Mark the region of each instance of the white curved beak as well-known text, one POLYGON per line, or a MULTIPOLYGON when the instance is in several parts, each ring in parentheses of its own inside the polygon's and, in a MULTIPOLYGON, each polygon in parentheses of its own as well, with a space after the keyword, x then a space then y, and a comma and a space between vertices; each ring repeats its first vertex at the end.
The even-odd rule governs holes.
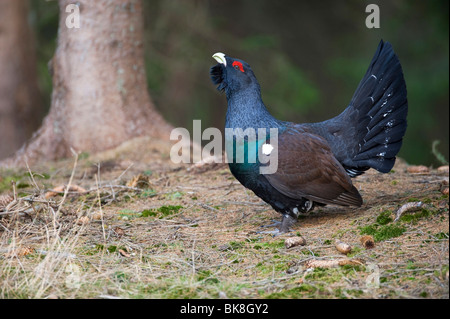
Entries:
POLYGON ((212 57, 219 63, 222 64, 226 67, 227 65, 225 55, 224 53, 218 52, 219 53, 215 53, 212 57))

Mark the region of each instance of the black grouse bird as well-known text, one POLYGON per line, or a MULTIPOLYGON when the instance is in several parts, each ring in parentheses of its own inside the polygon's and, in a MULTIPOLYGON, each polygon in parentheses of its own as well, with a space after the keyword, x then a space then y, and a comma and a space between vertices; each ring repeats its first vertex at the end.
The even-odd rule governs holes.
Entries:
MULTIPOLYGON (((290 227, 297 219, 299 213, 309 211, 316 205, 333 204, 343 206, 362 206, 362 199, 358 191, 352 184, 351 178, 358 176, 371 168, 383 173, 389 172, 395 163, 396 155, 400 150, 407 125, 407 91, 400 63, 389 43, 381 41, 367 71, 356 90, 347 108, 339 115, 323 122, 299 124, 276 119, 268 112, 261 98, 260 86, 249 64, 239 59, 232 58, 222 53, 212 55, 219 63, 211 68, 210 75, 214 84, 218 85, 217 90, 225 92, 228 103, 225 129, 254 129, 277 129, 278 135, 277 143, 273 143, 269 136, 256 134, 256 149, 259 155, 254 163, 246 159, 238 162, 234 153, 229 165, 232 174, 245 186, 283 215, 282 222, 277 232, 281 233, 288 232, 290 227), (271 174, 261 173, 261 167, 269 165, 262 162, 261 154, 269 155, 275 146, 277 152, 278 163, 276 172, 271 174)), ((236 133, 231 140, 237 147, 244 147, 246 156, 252 155, 248 138, 244 136, 244 142, 238 145, 236 133)))

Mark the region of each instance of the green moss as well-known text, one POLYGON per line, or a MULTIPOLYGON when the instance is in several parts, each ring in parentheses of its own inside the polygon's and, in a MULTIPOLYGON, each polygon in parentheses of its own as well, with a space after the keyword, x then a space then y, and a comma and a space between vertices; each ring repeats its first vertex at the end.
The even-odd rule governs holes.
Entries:
POLYGON ((253 246, 254 249, 258 250, 262 250, 271 249, 271 250, 273 253, 277 253, 279 249, 285 248, 284 247, 284 240, 278 240, 280 241, 266 242, 260 242, 254 245, 253 246))
POLYGON ((127 273, 120 271, 118 271, 113 274, 113 279, 118 282, 123 283, 130 281, 131 278, 130 275, 126 274, 127 273))
POLYGON ((107 252, 113 253, 117 251, 117 246, 113 245, 109 246, 108 246, 107 250, 109 251, 107 252))
POLYGON ((353 272, 358 272, 365 271, 366 269, 364 266, 360 265, 344 265, 339 268, 345 273, 343 274, 347 275, 353 272))
POLYGON ((374 240, 377 241, 381 241, 401 236, 406 230, 406 227, 394 224, 390 225, 387 225, 379 227, 381 228, 374 234, 374 240))
POLYGON ((140 217, 141 213, 132 210, 126 209, 124 209, 118 212, 121 219, 130 220, 134 219, 135 218, 140 217))
POLYGON ((209 270, 199 270, 196 275, 196 280, 208 284, 216 284, 220 283, 220 280, 214 277, 212 272, 209 270))
POLYGON ((156 217, 160 219, 176 214, 184 207, 182 206, 177 205, 179 206, 167 205, 169 206, 162 206, 156 209, 151 209, 143 210, 139 215, 139 217, 156 217))
POLYGON ((275 272, 279 273, 284 272, 289 268, 288 264, 283 260, 278 260, 275 262, 270 260, 266 262, 261 262, 256 265, 255 267, 259 274, 260 275, 264 275, 271 274, 275 272))
POLYGON ((157 216, 157 212, 153 210, 144 210, 140 213, 140 217, 155 217, 157 216))
POLYGON ((354 246, 349 254, 347 254, 347 257, 354 257, 360 253, 361 253, 362 249, 361 248, 356 246, 355 248, 354 246))
POLYGON ((81 254, 87 256, 92 256, 98 253, 104 249, 104 245, 100 244, 96 244, 96 245, 92 247, 93 246, 87 247, 83 247, 81 250, 81 254))
POLYGON ((375 225, 370 225, 362 228, 360 234, 372 235, 375 241, 381 241, 401 236, 406 230, 406 227, 397 224, 379 225, 373 224, 375 225))
POLYGON ((347 294, 350 294, 356 297, 358 297, 362 296, 364 292, 362 290, 358 289, 350 289, 346 290, 347 294))
POLYGON ((374 224, 370 225, 361 227, 361 229, 360 234, 373 235, 376 233, 377 229, 377 225, 374 224))
POLYGON ((185 194, 181 192, 172 192, 174 193, 167 194, 165 197, 170 200, 176 200, 182 198, 182 196, 185 194))
POLYGON ((230 247, 230 250, 235 250, 245 247, 245 243, 243 242, 238 242, 232 241, 228 243, 230 247))
POLYGON ((297 299, 305 295, 313 295, 317 290, 317 288, 311 285, 307 284, 301 284, 300 286, 290 289, 285 290, 278 292, 272 293, 264 296, 264 298, 271 299, 297 299))
POLYGON ((313 251, 310 249, 302 249, 300 253, 304 255, 309 256, 319 257, 321 255, 318 252, 314 251, 313 251))
POLYGON ((381 241, 400 236, 406 231, 406 227, 397 223, 392 224, 393 219, 392 218, 392 211, 386 210, 377 216, 375 224, 368 225, 360 228, 360 234, 364 235, 372 235, 375 241, 381 241))
POLYGON ((224 284, 217 278, 213 277, 212 273, 206 270, 198 273, 194 277, 182 275, 175 279, 171 278, 158 278, 158 280, 149 284, 140 284, 138 293, 131 296, 132 298, 145 299, 143 298, 164 299, 202 299, 206 298, 210 299, 218 297, 218 291, 222 291, 230 298, 236 297, 242 289, 248 289, 253 287, 249 285, 237 283, 228 283, 224 284))
POLYGON ((141 198, 149 198, 153 197, 157 195, 157 192, 155 190, 151 189, 147 189, 143 190, 139 196, 141 198))
MULTIPOLYGON (((51 176, 47 173, 41 173, 26 171, 22 173, 15 172, 8 170, 3 172, 0 176, 0 194, 4 191, 12 191, 12 182, 15 182, 16 189, 22 189, 26 188, 31 187, 31 177, 35 180, 49 180, 51 176)), ((49 184, 44 187, 51 188, 53 186, 49 184)))
POLYGON ((445 239, 449 239, 449 232, 443 233, 445 232, 441 232, 434 235, 434 237, 435 237, 439 240, 445 239))
POLYGON ((377 217, 376 221, 378 225, 385 225, 393 221, 393 219, 391 217, 392 212, 388 210, 383 212, 377 217))
POLYGON ((23 174, 24 177, 33 177, 35 179, 49 179, 50 177, 50 175, 46 173, 28 172, 28 171, 23 174))
POLYGON ((263 246, 269 248, 283 248, 284 246, 284 240, 280 240, 278 241, 270 242, 266 242, 262 243, 263 246))
POLYGON ((157 209, 163 216, 166 216, 178 213, 181 208, 183 208, 183 207, 178 205, 176 206, 171 205, 169 206, 163 206, 157 209))
POLYGON ((78 156, 78 160, 84 160, 89 158, 90 154, 87 152, 81 152, 78 156))
POLYGON ((405 214, 400 217, 400 221, 409 223, 413 223, 413 224, 417 223, 418 220, 424 218, 431 216, 434 212, 426 209, 422 209, 422 210, 418 212, 414 212, 409 214, 405 214))
POLYGON ((146 170, 142 173, 147 176, 150 176, 154 173, 150 170, 146 170))
POLYGON ((4 177, 0 177, 0 193, 4 191, 11 190, 12 190, 12 183, 13 181, 16 182, 16 186, 19 184, 18 181, 20 177, 14 176, 8 176, 4 177))
POLYGON ((305 276, 305 280, 320 282, 320 284, 330 284, 334 283, 339 282, 342 280, 343 276, 349 272, 348 270, 344 271, 341 270, 345 269, 341 267, 339 268, 323 268, 317 267, 319 268, 314 268, 314 270, 305 276))

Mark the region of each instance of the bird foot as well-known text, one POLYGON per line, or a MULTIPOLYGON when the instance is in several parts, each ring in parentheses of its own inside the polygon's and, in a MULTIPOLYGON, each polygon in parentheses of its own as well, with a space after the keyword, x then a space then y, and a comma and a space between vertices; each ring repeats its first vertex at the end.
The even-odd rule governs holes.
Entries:
POLYGON ((281 235, 287 232, 282 232, 278 229, 276 229, 272 231, 259 231, 255 233, 260 234, 268 234, 273 236, 274 237, 281 235))
POLYGON ((263 225, 259 227, 263 228, 274 227, 279 227, 281 224, 281 222, 276 220, 272 220, 273 223, 268 225, 263 225))
POLYGON ((273 220, 273 224, 259 226, 262 228, 275 227, 279 228, 272 231, 259 231, 255 233, 262 234, 269 234, 275 237, 291 231, 290 226, 293 222, 291 221, 292 217, 288 217, 284 216, 282 222, 273 220))

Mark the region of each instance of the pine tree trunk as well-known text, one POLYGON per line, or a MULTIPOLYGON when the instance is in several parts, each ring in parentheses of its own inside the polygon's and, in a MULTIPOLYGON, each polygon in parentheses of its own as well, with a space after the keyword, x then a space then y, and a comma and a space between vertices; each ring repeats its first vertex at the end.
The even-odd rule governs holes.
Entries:
POLYGON ((37 82, 36 61, 33 35, 27 19, 28 13, 28 0, 0 0, 0 7, 0 159, 11 155, 26 142, 41 123, 44 113, 37 82))
POLYGON ((13 160, 16 165, 22 165, 25 157, 30 162, 41 160, 54 160, 72 155, 71 150, 94 153, 112 148, 134 137, 146 135, 168 139, 172 127, 164 120, 154 107, 148 94, 144 61, 142 0, 95 0, 77 0, 80 10, 80 28, 67 28, 66 19, 71 13, 66 13, 66 7, 74 1, 59 0, 60 17, 57 48, 51 64, 53 79, 52 103, 49 114, 44 120, 43 125, 27 145, 18 152, 13 160))

